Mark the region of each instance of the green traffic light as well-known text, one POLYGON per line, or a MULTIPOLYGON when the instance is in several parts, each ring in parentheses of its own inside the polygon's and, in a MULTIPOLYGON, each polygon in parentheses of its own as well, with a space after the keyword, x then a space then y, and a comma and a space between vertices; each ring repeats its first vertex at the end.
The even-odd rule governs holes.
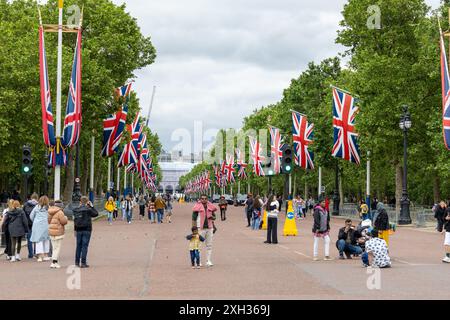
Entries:
POLYGON ((268 175, 273 175, 274 173, 274 171, 273 170, 269 170, 268 173, 268 175))
POLYGON ((25 173, 29 173, 30 172, 30 168, 26 166, 24 167, 23 168, 23 172, 25 173))
POLYGON ((291 171, 291 166, 289 165, 288 164, 285 168, 286 171, 289 172, 291 171))

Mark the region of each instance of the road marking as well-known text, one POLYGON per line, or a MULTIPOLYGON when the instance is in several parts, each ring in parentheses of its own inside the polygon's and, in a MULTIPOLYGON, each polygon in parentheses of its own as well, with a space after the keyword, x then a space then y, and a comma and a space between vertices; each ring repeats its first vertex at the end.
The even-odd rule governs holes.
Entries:
POLYGON ((277 245, 280 247, 286 250, 289 250, 289 248, 283 245, 277 245))
POLYGON ((302 253, 302 252, 297 251, 293 251, 297 254, 305 257, 312 259, 312 257, 302 253))
POLYGON ((395 258, 391 260, 399 262, 405 264, 406 264, 410 266, 436 266, 441 264, 434 264, 418 263, 412 263, 402 260, 395 258))

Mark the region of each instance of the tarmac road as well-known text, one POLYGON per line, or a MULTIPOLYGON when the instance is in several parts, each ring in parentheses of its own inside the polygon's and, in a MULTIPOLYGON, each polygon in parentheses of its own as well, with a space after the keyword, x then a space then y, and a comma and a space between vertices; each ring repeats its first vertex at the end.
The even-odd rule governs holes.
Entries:
MULTIPOLYGON (((411 228, 399 228, 391 238, 390 252, 394 268, 379 270, 380 289, 368 290, 367 282, 374 284, 375 276, 363 268, 359 259, 312 262, 313 237, 311 233, 312 217, 298 222, 299 235, 295 237, 282 237, 284 214, 279 218, 279 245, 264 244, 266 232, 262 230, 254 231, 248 228, 242 207, 229 207, 226 221, 216 220, 218 231, 214 236, 213 253, 214 267, 191 270, 186 235, 190 233, 192 204, 174 204, 173 223, 151 224, 147 221, 134 220, 131 225, 118 220, 110 227, 105 220, 94 221, 94 229, 89 250, 88 263, 92 266, 87 269, 69 268, 74 259, 75 241, 73 231, 68 228, 60 259, 61 270, 49 269, 50 262, 37 263, 35 259, 12 263, 3 258, 0 262, 0 299, 206 299, 225 299, 230 300, 259 299, 450 299, 449 265, 441 262, 443 255, 443 235, 430 231, 411 228)), ((331 227, 331 253, 335 258, 339 255, 334 245, 339 227, 344 225, 344 220, 333 217, 331 227)), ((26 257, 27 251, 25 246, 21 257, 26 257)), ((319 251, 323 257, 323 244, 319 251)), ((206 255, 202 252, 202 263, 206 255)))

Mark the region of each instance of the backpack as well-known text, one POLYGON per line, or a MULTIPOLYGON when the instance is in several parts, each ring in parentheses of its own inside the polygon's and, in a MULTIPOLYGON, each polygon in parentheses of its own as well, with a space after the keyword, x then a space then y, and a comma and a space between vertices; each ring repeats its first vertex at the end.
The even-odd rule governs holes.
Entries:
POLYGON ((88 218, 84 211, 80 210, 75 210, 73 211, 74 217, 74 226, 77 228, 85 228, 89 226, 88 218))

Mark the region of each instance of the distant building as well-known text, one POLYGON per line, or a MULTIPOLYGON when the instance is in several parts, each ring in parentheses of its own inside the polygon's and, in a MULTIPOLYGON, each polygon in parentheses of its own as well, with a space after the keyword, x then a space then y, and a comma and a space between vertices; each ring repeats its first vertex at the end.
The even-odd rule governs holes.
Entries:
POLYGON ((167 162, 158 162, 162 172, 162 179, 160 183, 158 188, 158 192, 162 192, 164 193, 169 192, 174 193, 180 191, 179 180, 180 178, 190 172, 197 163, 193 163, 174 161, 169 161, 171 162, 165 161, 167 162))

